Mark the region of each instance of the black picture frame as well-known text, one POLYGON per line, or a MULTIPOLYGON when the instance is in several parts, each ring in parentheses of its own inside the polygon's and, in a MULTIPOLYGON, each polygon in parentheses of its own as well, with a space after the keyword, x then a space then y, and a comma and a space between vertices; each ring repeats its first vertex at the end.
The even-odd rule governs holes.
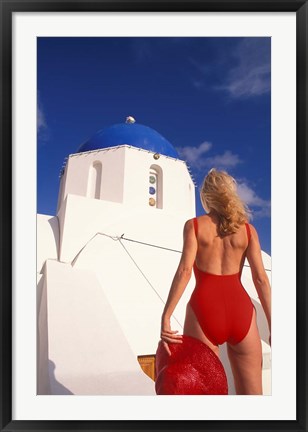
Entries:
POLYGON ((98 430, 147 430, 151 431, 178 430, 193 430, 220 431, 235 430, 274 431, 278 430, 291 431, 307 431, 307 409, 308 405, 307 394, 307 295, 306 291, 307 283, 307 171, 308 161, 307 156, 308 132, 307 128, 308 74, 308 2, 304 0, 214 0, 170 1, 137 0, 47 1, 41 0, 21 1, 0 0, 1 58, 1 114, 0 118, 1 204, 1 235, 0 264, 1 286, 0 294, 1 322, 0 342, 1 346, 0 375, 1 431, 46 430, 46 431, 83 430, 91 431, 98 430), (296 272, 297 287, 296 308, 296 334, 297 384, 296 397, 297 419, 293 421, 258 421, 252 420, 220 421, 153 421, 147 420, 121 421, 16 421, 12 420, 12 254, 12 94, 12 16, 14 12, 89 12, 102 11, 125 12, 133 11, 152 12, 189 12, 193 11, 232 12, 296 12, 296 57, 297 79, 296 162, 297 166, 296 183, 296 251, 297 255, 296 272))

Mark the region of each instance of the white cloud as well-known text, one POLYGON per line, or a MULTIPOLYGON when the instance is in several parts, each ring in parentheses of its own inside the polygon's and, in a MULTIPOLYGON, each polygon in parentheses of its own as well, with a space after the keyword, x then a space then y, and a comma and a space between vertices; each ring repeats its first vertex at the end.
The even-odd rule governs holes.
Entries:
POLYGON ((237 48, 234 52, 234 57, 236 64, 229 72, 226 79, 226 83, 215 88, 217 89, 226 90, 232 98, 246 98, 261 95, 270 91, 271 86, 270 75, 271 70, 270 61, 270 52, 267 45, 259 38, 246 38, 240 42, 237 48))
POLYGON ((189 146, 177 149, 182 158, 194 169, 199 170, 206 168, 210 168, 214 167, 217 169, 225 170, 237 167, 242 161, 237 154, 235 154, 228 150, 222 154, 213 156, 206 157, 207 152, 212 148, 212 144, 206 141, 197 146, 189 146))
POLYGON ((252 189, 244 182, 238 182, 237 190, 240 197, 248 206, 252 211, 252 215, 254 219, 264 217, 271 217, 271 200, 266 200, 258 196, 253 189, 252 189))
POLYGON ((47 127, 45 116, 44 112, 43 111, 40 103, 38 101, 37 112, 37 131, 39 132, 43 129, 47 127))
POLYGON ((247 98, 264 94, 270 91, 271 85, 271 72, 270 49, 270 44, 265 42, 264 38, 252 37, 247 37, 240 40, 235 48, 227 51, 225 47, 220 47, 220 52, 216 57, 214 62, 209 63, 208 59, 199 59, 189 56, 188 60, 198 75, 197 77, 193 74, 190 78, 192 85, 197 89, 206 86, 206 79, 209 74, 214 74, 218 77, 223 77, 223 82, 212 87, 216 90, 223 90, 227 92, 231 98, 247 98), (221 75, 224 70, 225 72, 221 75))
POLYGON ((270 204, 267 206, 265 206, 259 209, 253 209, 253 215, 252 219, 259 219, 263 217, 271 217, 271 209, 270 204))
MULTIPOLYGON (((188 146, 181 148, 177 148, 180 155, 196 173, 197 175, 201 175, 201 170, 213 168, 213 167, 220 170, 225 170, 228 172, 243 162, 238 155, 227 149, 223 154, 214 156, 206 157, 208 152, 213 146, 210 142, 205 141, 198 146, 188 146)), ((255 219, 271 216, 271 201, 261 198, 247 183, 246 179, 237 181, 237 190, 240 197, 248 206, 252 212, 252 218, 255 219)))
POLYGON ((230 73, 229 82, 225 87, 232 97, 239 98, 261 95, 269 91, 270 89, 270 82, 269 75, 270 69, 269 65, 261 65, 251 70, 246 70, 238 68, 230 73))
POLYGON ((48 127, 44 110, 42 106, 42 105, 39 92, 38 91, 37 100, 37 127, 38 145, 45 145, 49 138, 50 134, 48 127))
POLYGON ((187 162, 190 165, 197 167, 201 160, 202 160, 202 156, 206 153, 211 149, 212 145, 210 142, 205 141, 198 146, 188 146, 181 148, 177 148, 177 149, 180 154, 187 162))
POLYGON ((206 77, 210 72, 210 67, 207 62, 202 62, 190 56, 188 59, 189 62, 194 68, 196 70, 199 77, 197 78, 195 73, 189 77, 190 80, 192 84, 195 88, 199 90, 200 88, 205 87, 206 83, 206 77))
POLYGON ((227 150, 222 155, 218 155, 211 157, 205 159, 204 162, 205 166, 209 166, 214 167, 217 169, 222 169, 220 170, 234 168, 239 164, 243 162, 242 161, 237 154, 232 153, 231 151, 227 150))

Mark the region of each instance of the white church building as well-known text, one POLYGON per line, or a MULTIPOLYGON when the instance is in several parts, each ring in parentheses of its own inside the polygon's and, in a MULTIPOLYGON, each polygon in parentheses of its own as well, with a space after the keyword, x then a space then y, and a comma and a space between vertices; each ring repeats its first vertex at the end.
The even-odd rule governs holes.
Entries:
MULTIPOLYGON (((184 223, 188 219, 195 217, 195 184, 187 165, 168 141, 152 128, 136 123, 132 117, 127 117, 126 122, 106 127, 80 146, 76 153, 69 155, 60 175, 60 184, 56 216, 37 214, 37 394, 114 395, 155 395, 154 382, 154 357, 160 337, 161 314, 181 255, 184 223)), ((271 352, 268 342, 267 323, 246 262, 242 274, 242 282, 256 307, 263 352, 263 394, 271 394, 271 352)), ((172 328, 182 334, 186 305, 196 283, 193 275, 172 317, 172 328)), ((221 360, 227 373, 229 394, 235 394, 232 375, 224 344, 221 348, 221 360)), ((262 251, 263 262, 270 280, 271 257, 262 251)))

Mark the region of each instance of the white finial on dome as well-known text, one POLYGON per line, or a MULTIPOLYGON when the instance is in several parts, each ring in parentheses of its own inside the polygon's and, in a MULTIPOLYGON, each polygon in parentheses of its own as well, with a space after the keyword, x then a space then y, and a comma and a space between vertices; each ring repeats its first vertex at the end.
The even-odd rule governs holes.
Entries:
POLYGON ((135 121, 134 117, 130 116, 129 116, 127 117, 126 118, 126 123, 130 123, 131 124, 135 123, 135 121))

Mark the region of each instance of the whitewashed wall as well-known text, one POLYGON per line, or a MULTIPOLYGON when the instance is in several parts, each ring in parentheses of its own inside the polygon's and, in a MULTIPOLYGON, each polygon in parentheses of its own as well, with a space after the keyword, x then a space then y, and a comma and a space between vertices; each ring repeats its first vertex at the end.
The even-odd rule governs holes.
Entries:
POLYGON ((100 183, 100 200, 122 203, 132 207, 149 207, 149 173, 151 165, 156 165, 162 170, 163 192, 163 210, 175 212, 186 213, 195 207, 195 187, 184 161, 162 155, 156 160, 153 152, 125 145, 121 145, 117 147, 73 154, 69 156, 61 181, 60 194, 58 205, 58 212, 68 193, 90 198, 88 185, 93 163, 101 162, 102 172, 100 183))
POLYGON ((68 394, 91 395, 101 394, 112 395, 138 395, 155 394, 153 381, 143 373, 114 313, 94 272, 90 270, 81 270, 53 260, 47 260, 45 266, 43 291, 39 314, 39 341, 40 352, 38 360, 39 381, 38 394, 68 394), (48 353, 46 357, 46 348, 48 353))

